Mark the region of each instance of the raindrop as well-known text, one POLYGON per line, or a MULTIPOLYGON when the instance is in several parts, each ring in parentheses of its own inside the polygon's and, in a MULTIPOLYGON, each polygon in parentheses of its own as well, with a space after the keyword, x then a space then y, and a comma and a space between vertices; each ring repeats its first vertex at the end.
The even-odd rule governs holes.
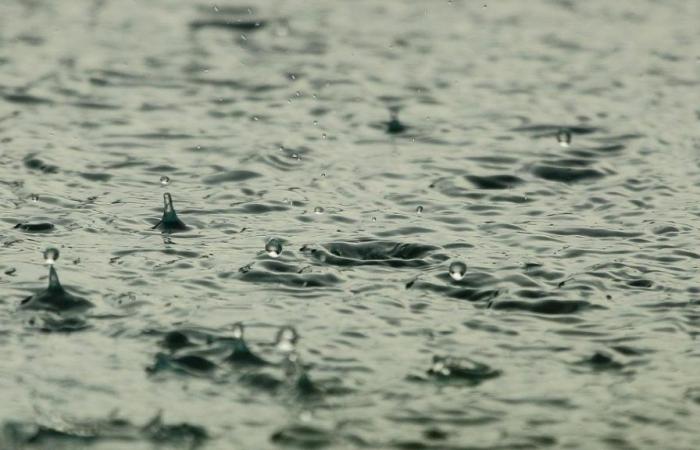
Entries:
POLYGON ((164 175, 160 177, 160 183, 162 186, 166 186, 170 183, 170 179, 169 177, 164 175))
POLYGON ((463 279, 467 270, 467 265, 462 262, 457 261, 450 264, 449 269, 449 274, 452 279, 458 281, 463 279))
POLYGON ((39 199, 39 196, 36 194, 31 194, 30 198, 32 202, 37 203, 39 199))
POLYGON ((374 216, 370 219, 374 222, 378 221, 376 220, 378 219, 374 216))
POLYGON ((422 205, 419 205, 418 207, 417 205, 416 212, 418 215, 422 214, 422 213, 424 209, 422 205))
POLYGON ((318 121, 316 120, 314 120, 313 123, 314 126, 318 126, 318 121))
POLYGON ((285 326, 280 328, 277 334, 276 341, 276 346, 279 351, 285 353, 290 353, 294 352, 296 348, 296 344, 299 338, 297 331, 293 327, 289 326, 285 326))
POLYGON ((322 137, 323 140, 327 139, 327 136, 325 132, 324 134, 323 132, 322 137))
POLYGON ((560 129, 557 133, 557 140, 559 143, 561 147, 569 147, 572 138, 571 133, 568 129, 560 129))
POLYGON ((319 206, 320 207, 315 207, 314 212, 314 213, 319 214, 323 214, 324 212, 324 208, 319 206))
POLYGON ((53 247, 50 247, 45 250, 43 254, 45 261, 46 264, 53 265, 55 262, 59 257, 59 250, 53 247))
POLYGON ((275 238, 271 238, 266 242, 265 247, 265 252, 271 257, 275 258, 279 257, 282 252, 283 248, 282 244, 280 240, 275 238))

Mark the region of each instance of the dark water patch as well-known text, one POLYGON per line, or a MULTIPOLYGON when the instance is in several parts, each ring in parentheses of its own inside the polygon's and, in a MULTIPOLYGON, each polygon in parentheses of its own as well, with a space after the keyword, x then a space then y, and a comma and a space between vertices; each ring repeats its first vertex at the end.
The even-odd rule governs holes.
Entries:
POLYGON ((301 248, 300 251, 316 260, 326 264, 344 267, 371 265, 377 265, 397 268, 412 267, 426 267, 432 264, 431 260, 445 260, 442 256, 430 255, 440 248, 431 245, 402 243, 387 241, 373 241, 369 240, 354 242, 332 242, 317 248, 307 245, 301 248))
POLYGON ((33 156, 35 155, 28 155, 23 160, 24 164, 28 169, 42 172, 46 174, 54 174, 59 172, 59 168, 57 166, 45 163, 40 159, 33 156))
POLYGON ((504 300, 495 301, 489 305, 491 309, 500 310, 510 310, 523 311, 546 315, 575 314, 589 309, 598 308, 602 308, 602 306, 592 304, 588 302, 579 300, 559 300, 549 299, 551 300, 531 301, 504 300))
POLYGON ((2 96, 5 101, 12 103, 24 105, 48 105, 53 103, 53 101, 47 98, 33 96, 28 94, 3 94, 2 96))
POLYGON ((333 443, 335 439, 335 433, 314 426, 302 424, 296 424, 284 428, 277 431, 270 436, 270 441, 278 445, 303 449, 314 449, 327 447, 333 443))
POLYGON ((615 360, 612 355, 605 352, 596 351, 592 356, 585 358, 577 363, 580 366, 588 367, 596 371, 617 371, 622 370, 625 366, 621 363, 615 360))
POLYGON ((0 443, 4 442, 10 448, 34 449, 57 448, 71 448, 69 446, 101 446, 108 443, 125 445, 129 442, 149 442, 159 445, 175 445, 180 448, 193 450, 200 447, 208 438, 207 432, 203 427, 187 423, 167 424, 163 422, 160 413, 156 417, 143 426, 135 426, 126 419, 113 416, 106 419, 81 422, 61 419, 53 420, 53 424, 43 424, 39 422, 7 422, 3 425, 0 443))
POLYGON ((501 175, 483 176, 469 175, 465 177, 479 189, 510 189, 524 182, 521 178, 513 175, 501 175))
POLYGON ((432 366, 426 371, 427 377, 421 376, 412 376, 408 378, 413 381, 422 381, 433 380, 442 383, 458 384, 469 386, 476 386, 487 380, 499 377, 502 372, 492 368, 486 364, 467 358, 459 358, 448 356, 436 356, 433 357, 432 366))
POLYGON ((589 180, 593 180, 601 178, 605 176, 603 172, 593 169, 580 169, 569 167, 564 167, 549 165, 537 165, 532 170, 533 174, 538 177, 547 180, 568 183, 574 183, 589 180))
POLYGON ((247 32, 259 30, 267 25, 267 21, 261 20, 226 19, 204 19, 200 20, 196 20, 189 22, 189 28, 196 31, 205 28, 222 29, 232 31, 247 31, 247 32))
POLYGON ((80 173, 79 175, 84 178, 90 181, 95 181, 104 182, 108 181, 112 178, 112 174, 102 173, 80 173))
POLYGON ((259 173, 245 170, 235 170, 231 171, 221 171, 224 172, 204 178, 203 182, 210 185, 217 185, 223 183, 235 183, 244 181, 256 178, 261 176, 259 173))
POLYGON ((277 213, 290 210, 290 208, 287 204, 281 203, 276 203, 272 204, 268 203, 245 203, 245 204, 238 206, 231 211, 243 214, 258 214, 277 213))
POLYGON ((13 227, 22 231, 33 233, 38 232, 46 232, 53 231, 55 227, 54 224, 46 222, 39 222, 33 223, 29 222, 27 223, 19 223, 13 227))

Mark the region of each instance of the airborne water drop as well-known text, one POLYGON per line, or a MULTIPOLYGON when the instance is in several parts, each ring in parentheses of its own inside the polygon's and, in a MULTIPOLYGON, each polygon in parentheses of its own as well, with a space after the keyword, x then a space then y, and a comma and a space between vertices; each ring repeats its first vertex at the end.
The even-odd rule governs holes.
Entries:
POLYGON ((463 279, 467 270, 467 266, 463 262, 457 261, 450 264, 449 269, 449 273, 450 277, 456 281, 459 281, 463 279))

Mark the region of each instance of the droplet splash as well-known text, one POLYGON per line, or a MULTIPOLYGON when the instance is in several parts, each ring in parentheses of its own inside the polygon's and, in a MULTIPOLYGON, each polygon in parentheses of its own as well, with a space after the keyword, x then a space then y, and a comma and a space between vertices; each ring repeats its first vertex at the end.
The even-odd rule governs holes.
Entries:
POLYGON ((57 259, 58 259, 60 254, 58 249, 51 247, 50 247, 45 250, 43 254, 45 261, 46 264, 53 265, 57 259))
POLYGON ((31 194, 30 199, 32 202, 37 203, 39 200, 39 196, 36 194, 31 194))
POLYGON ((449 274, 452 279, 456 281, 459 281, 463 279, 465 275, 467 270, 467 265, 462 262, 457 261, 450 264, 449 269, 449 274))
POLYGON ((275 258, 279 257, 283 249, 282 244, 280 240, 275 238, 271 238, 266 242, 265 247, 265 252, 271 257, 275 258))
POLYGON ((170 184, 170 178, 167 176, 161 176, 160 178, 160 182, 161 186, 166 186, 170 184))
POLYGON ((285 326, 280 328, 277 334, 276 341, 276 348, 281 352, 287 354, 293 353, 295 351, 297 342, 299 337, 297 332, 294 327, 289 326, 285 326))
POLYGON ((416 214, 420 215, 421 214, 422 214, 424 209, 422 205, 420 205, 416 207, 416 214))
POLYGON ((561 147, 569 147, 572 139, 571 132, 567 129, 560 129, 557 133, 557 140, 561 147))
POLYGON ((314 213, 317 214, 323 214, 324 212, 324 208, 322 207, 315 207, 314 209, 314 213))

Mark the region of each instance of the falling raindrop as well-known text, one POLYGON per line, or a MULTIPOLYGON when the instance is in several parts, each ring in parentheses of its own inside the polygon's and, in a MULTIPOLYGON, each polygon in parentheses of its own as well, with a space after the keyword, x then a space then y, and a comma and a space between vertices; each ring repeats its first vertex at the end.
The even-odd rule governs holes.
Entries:
POLYGON ((557 133, 557 140, 559 143, 561 147, 569 147, 570 144, 572 139, 571 132, 567 129, 560 129, 557 133))
POLYGON ((424 209, 422 205, 419 205, 418 207, 417 205, 416 212, 418 215, 422 214, 424 209))
POLYGON ((53 265, 60 255, 59 250, 53 247, 50 247, 45 250, 43 254, 45 261, 46 264, 53 265))
POLYGON ((169 177, 164 175, 160 177, 160 183, 162 186, 166 186, 169 185, 170 181, 170 179, 169 177))
POLYGON ((450 264, 449 269, 449 274, 452 279, 458 281, 463 279, 467 270, 467 266, 463 262, 457 261, 450 264))
POLYGON ((319 214, 323 214, 324 212, 324 208, 319 206, 320 207, 315 207, 314 212, 314 213, 319 214))
POLYGON ((275 238, 271 238, 266 242, 265 247, 265 252, 271 257, 275 258, 279 257, 282 252, 283 248, 282 244, 280 240, 275 238))

